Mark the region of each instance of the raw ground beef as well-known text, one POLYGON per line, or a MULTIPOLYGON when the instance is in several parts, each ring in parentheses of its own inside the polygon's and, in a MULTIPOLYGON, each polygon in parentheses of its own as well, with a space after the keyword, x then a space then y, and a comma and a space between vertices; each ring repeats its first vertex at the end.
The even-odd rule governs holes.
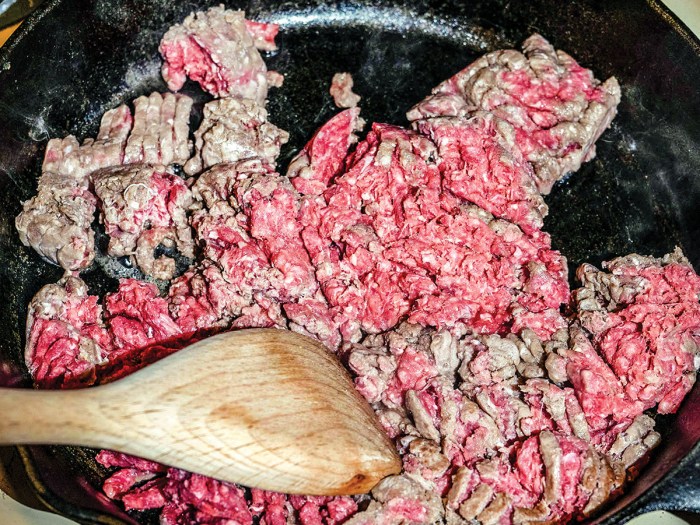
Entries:
POLYGON ((89 295, 86 284, 78 278, 69 276, 62 279, 57 283, 44 286, 32 300, 28 308, 27 327, 27 342, 25 354, 25 362, 36 384, 43 388, 71 388, 95 382, 95 366, 104 363, 112 349, 111 339, 102 319, 102 308, 98 303, 98 297, 89 295))
POLYGON ((361 130, 365 123, 359 116, 360 108, 353 108, 340 112, 323 125, 314 135, 302 150, 289 164, 287 176, 300 194, 307 195, 321 195, 327 187, 331 179, 341 171, 351 146, 357 142, 356 132, 361 130))
POLYGON ((335 105, 339 108, 351 108, 355 107, 359 104, 361 97, 353 92, 352 89, 354 84, 353 79, 350 73, 345 72, 343 73, 336 73, 332 78, 330 90, 330 94, 333 99, 335 105))
POLYGON ((559 253, 551 250, 549 237, 538 230, 529 236, 514 224, 495 219, 485 210, 469 205, 446 188, 448 184, 438 166, 438 151, 431 141, 413 132, 390 125, 375 124, 367 139, 358 145, 347 170, 319 198, 304 200, 302 207, 303 240, 317 270, 316 276, 330 305, 341 308, 341 332, 348 341, 356 340, 360 329, 374 334, 389 329, 406 315, 411 321, 434 326, 493 333, 530 327, 544 337, 564 326, 558 310, 568 297, 565 260, 559 253))
POLYGON ((700 364, 700 308, 700 279, 680 250, 659 259, 633 254, 603 264, 609 271, 603 272, 586 263, 578 269, 577 276, 584 286, 574 294, 582 326, 590 333, 597 350, 623 386, 626 398, 642 404, 645 410, 658 405, 657 410, 662 414, 675 412, 695 381, 696 370, 700 364))
POLYGON ((476 112, 470 118, 462 117, 434 118, 417 123, 417 130, 430 137, 437 146, 440 160, 438 165, 444 179, 444 187, 454 194, 479 206, 496 216, 517 224, 527 232, 532 232, 541 228, 548 209, 536 186, 532 168, 523 158, 515 144, 516 134, 512 126, 489 113, 476 112))
MULTIPOLYGON (((167 33, 161 44, 164 77, 178 90, 188 75, 220 99, 206 104, 193 158, 187 163, 188 183, 149 161, 182 163, 189 154, 184 124, 191 102, 180 96, 155 94, 137 99, 133 130, 126 106, 105 115, 98 151, 115 160, 90 159, 92 143, 51 142, 45 163, 83 189, 91 172, 113 255, 134 255, 146 273, 169 279, 172 261, 153 258, 156 244, 171 242, 190 257, 197 245, 200 259, 161 296, 153 284, 126 278, 100 304, 79 278, 69 275, 40 291, 29 306, 26 361, 38 387, 70 388, 114 380, 203 337, 222 330, 263 326, 290 329, 316 338, 338 354, 402 455, 403 473, 384 479, 367 495, 352 497, 290 496, 226 483, 115 452, 101 451, 96 460, 111 471, 102 490, 129 510, 159 509, 160 524, 372 525, 553 523, 591 515, 622 486, 627 472, 660 441, 647 409, 673 413, 695 380, 700 332, 699 279, 679 250, 661 259, 629 255, 606 264, 607 273, 584 264, 577 273, 583 287, 569 294, 566 262, 540 228, 547 209, 541 197, 558 178, 593 156, 594 142, 614 114, 620 91, 614 79, 600 85, 590 73, 536 34, 525 42, 525 54, 507 50, 489 54, 441 85, 409 114, 416 130, 377 123, 352 152, 362 122, 357 107, 339 113, 320 128, 282 176, 273 170, 287 133, 268 123, 264 103, 270 76, 256 49, 273 50, 277 25, 245 21, 243 13, 216 8, 193 15, 167 33)), ((347 78, 333 83, 346 95, 347 78)), ((69 243, 54 242, 47 257, 69 243)), ((69 232, 73 223, 57 222, 69 232)))
POLYGON ((216 6, 205 12, 192 13, 182 23, 171 27, 162 39, 159 49, 164 59, 162 74, 170 89, 176 91, 182 88, 187 77, 199 83, 203 89, 218 98, 232 96, 251 99, 262 105, 267 97, 268 85, 281 85, 281 76, 276 73, 269 73, 256 47, 272 49, 274 45, 274 36, 279 28, 273 24, 250 24, 242 11, 225 10, 223 6, 216 6))
POLYGON ((478 110, 487 111, 512 124, 516 131, 516 141, 525 158, 532 163, 539 191, 547 195, 555 182, 595 156, 595 142, 614 118, 621 94, 617 81, 613 76, 602 84, 595 79, 591 71, 582 67, 565 52, 557 50, 540 35, 534 34, 523 43, 523 53, 513 50, 500 50, 485 55, 434 89, 431 96, 418 104, 407 113, 408 120, 415 122, 441 116, 468 116, 478 110))
POLYGON ((191 175, 195 175, 214 165, 227 162, 234 162, 251 158, 261 158, 274 167, 276 159, 279 155, 281 146, 287 142, 289 134, 267 121, 267 112, 262 105, 250 99, 225 98, 212 101, 204 105, 204 118, 199 128, 195 133, 196 154, 184 165, 185 172, 191 175))

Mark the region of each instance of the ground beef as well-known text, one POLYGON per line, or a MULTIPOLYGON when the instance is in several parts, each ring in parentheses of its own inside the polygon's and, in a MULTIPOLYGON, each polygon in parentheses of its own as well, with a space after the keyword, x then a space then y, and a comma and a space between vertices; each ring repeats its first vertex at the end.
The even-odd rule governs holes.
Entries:
POLYGON ((47 145, 42 168, 42 172, 50 172, 84 181, 91 172, 104 167, 119 165, 123 163, 125 146, 132 127, 133 120, 131 112, 128 106, 122 105, 114 109, 107 111, 102 118, 100 128, 97 139, 87 138, 81 146, 77 139, 71 135, 63 139, 50 139, 47 145))
POLYGON ((359 108, 352 108, 338 113, 320 128, 302 150, 289 164, 287 175, 296 189, 302 194, 309 195, 319 195, 325 191, 331 179, 341 171, 351 146, 357 142, 356 131, 360 131, 364 125, 364 121, 359 118, 359 108))
POLYGON ((584 287, 575 292, 575 298, 582 326, 591 334, 594 345, 619 380, 628 399, 642 404, 644 409, 656 406, 659 413, 674 413, 695 382, 696 370, 700 364, 700 280, 680 250, 659 259, 632 254, 603 264, 610 272, 600 271, 588 264, 582 265, 576 273, 584 287))
POLYGON ((194 244, 185 212, 192 203, 191 193, 182 179, 168 171, 167 167, 156 165, 134 164, 103 169, 92 174, 95 192, 99 200, 101 209, 101 220, 110 239, 108 253, 114 256, 135 256, 139 267, 147 274, 160 279, 172 279, 175 269, 175 260, 166 257, 154 258, 154 250, 160 244, 176 248, 186 257, 194 257, 194 244))
POLYGON ((86 268, 92 263, 95 254, 94 233, 91 226, 96 208, 96 199, 87 187, 87 181, 46 171, 38 180, 38 193, 29 200, 23 203, 23 210, 16 218, 15 225, 19 233, 20 239, 25 246, 30 246, 47 261, 59 265, 66 270, 74 271, 86 268))
POLYGON ((189 140, 189 119, 193 101, 190 97, 182 95, 175 95, 171 93, 162 94, 155 92, 147 97, 141 96, 134 100, 134 113, 133 126, 125 147, 123 164, 146 163, 168 165, 173 163, 182 165, 190 158, 192 146, 189 140))
MULTIPOLYGON (((199 83, 202 88, 218 98, 232 96, 251 99, 262 105, 267 96, 269 74, 256 46, 266 49, 272 48, 277 26, 246 23, 243 11, 225 10, 223 6, 216 6, 205 12, 192 13, 182 23, 171 27, 162 39, 159 49, 164 59, 162 74, 170 89, 176 91, 182 88, 187 77, 199 83), (252 36, 248 28, 253 29, 252 36)), ((280 84, 279 75, 273 74, 272 85, 280 84)))
POLYGON ((547 207, 535 184, 532 168, 523 158, 515 143, 516 135, 513 127, 489 113, 475 112, 471 118, 459 117, 433 118, 418 123, 417 128, 432 139, 438 147, 439 167, 445 182, 444 186, 454 194, 477 205, 498 217, 514 222, 528 232, 541 229, 544 217, 547 213, 547 207))
POLYGON ((352 89, 354 84, 353 79, 350 73, 335 73, 332 79, 330 89, 330 94, 333 99, 335 105, 339 108, 352 108, 358 106, 361 97, 353 92, 352 89))
POLYGON ((288 141, 288 133, 267 122, 267 111, 252 99, 225 98, 207 103, 204 107, 204 118, 199 128, 195 133, 196 154, 185 164, 185 171, 191 176, 219 163, 258 158, 265 160, 274 168, 276 159, 279 155, 281 145, 288 141))
POLYGON ((620 100, 620 87, 613 76, 602 84, 594 78, 592 72, 582 67, 564 51, 557 51, 540 35, 534 34, 523 43, 523 53, 513 50, 501 50, 487 54, 435 88, 430 96, 410 110, 407 115, 412 122, 442 116, 468 116, 476 110, 488 111, 513 125, 516 131, 516 142, 525 158, 532 163, 539 191, 547 195, 554 183, 568 173, 576 170, 595 155, 595 141, 608 126, 616 113, 616 107, 620 100))
MULTIPOLYGON (((81 146, 74 136, 49 140, 43 164, 43 175, 39 178, 37 195, 25 203, 23 211, 16 219, 16 225, 23 243, 33 247, 42 257, 71 271, 86 269, 91 263, 95 255, 94 236, 91 225, 96 207, 96 199, 91 190, 90 176, 96 171, 125 164, 148 162, 168 164, 185 162, 190 157, 189 118, 192 101, 188 96, 154 93, 147 97, 140 97, 134 101, 135 113, 134 118, 126 104, 106 112, 102 119, 97 139, 86 139, 81 146)), ((141 240, 140 263, 147 273, 155 273, 166 279, 170 273, 170 263, 153 261, 152 248, 159 244, 171 242, 171 237, 161 232, 147 235, 141 240)))
MULTIPOLYGON (((566 263, 540 229, 546 208, 539 193, 593 154, 593 142, 612 117, 619 94, 614 78, 600 86, 588 71, 535 35, 526 41, 525 56, 511 50, 488 55, 436 89, 434 96, 410 111, 416 131, 379 123, 352 152, 360 122, 358 108, 343 111, 326 123, 292 162, 286 178, 273 171, 285 133, 268 123, 263 102, 269 80, 256 49, 273 50, 277 26, 244 21, 243 14, 219 8, 191 16, 163 39, 164 75, 179 89, 187 74, 218 95, 237 96, 207 104, 194 159, 189 165, 191 189, 164 168, 140 163, 98 171, 93 176, 112 250, 135 257, 145 272, 169 278, 170 266, 153 258, 155 245, 172 243, 188 254, 196 242, 202 257, 161 296, 153 284, 128 278, 104 298, 104 311, 80 279, 69 276, 42 289, 29 306, 27 362, 38 386, 73 387, 114 380, 203 337, 226 329, 262 326, 285 328, 309 335, 337 351, 402 456, 403 473, 384 480, 368 495, 351 498, 291 496, 237 486, 114 452, 102 451, 96 460, 112 470, 103 487, 106 495, 121 502, 127 510, 160 509, 160 523, 349 525, 476 522, 486 524, 561 522, 590 515, 619 488, 627 472, 659 441, 652 418, 643 412, 657 404, 659 411, 672 412, 695 380, 700 280, 679 251, 660 260, 633 255, 610 262, 605 273, 585 265, 578 271, 583 287, 575 292, 570 320, 559 312, 569 300, 566 263), (217 54, 228 49, 239 62, 229 64, 217 54)), ((183 125, 187 101, 170 95, 139 98, 130 142, 123 108, 103 119, 103 140, 112 133, 137 163, 158 152, 180 163, 185 156, 183 125), (148 123, 158 123, 157 133, 147 138, 148 123)), ((79 188, 92 169, 68 148, 52 161, 62 177, 75 176, 79 188)))
POLYGON ((86 284, 78 278, 66 276, 57 283, 44 286, 34 297, 28 307, 27 330, 27 340, 25 359, 28 368, 36 384, 43 388, 73 388, 94 382, 96 376, 95 367, 105 362, 112 349, 111 338, 104 324, 101 307, 96 296, 89 295, 86 284))
POLYGON ((303 240, 317 271, 316 276, 330 305, 342 309, 341 331, 349 341, 359 329, 375 333, 391 328, 404 316, 420 324, 493 333, 516 327, 516 332, 529 326, 541 336, 549 336, 564 324, 557 311, 568 296, 565 260, 551 248, 548 236, 538 231, 529 236, 514 224, 495 219, 484 210, 468 205, 454 194, 444 190, 446 184, 436 162, 438 152, 433 143, 420 135, 394 126, 375 124, 367 139, 358 146, 346 173, 336 179, 320 198, 306 200, 302 208, 303 240))

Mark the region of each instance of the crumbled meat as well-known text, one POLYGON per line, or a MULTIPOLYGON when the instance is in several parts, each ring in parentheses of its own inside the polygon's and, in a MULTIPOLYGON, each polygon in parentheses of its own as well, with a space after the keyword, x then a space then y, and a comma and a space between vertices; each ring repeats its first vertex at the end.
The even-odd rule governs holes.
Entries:
MULTIPOLYGON (((489 54, 437 88, 431 97, 409 112, 415 131, 378 123, 352 153, 362 123, 357 107, 339 113, 318 131, 290 165, 286 178, 273 171, 287 133, 268 123, 264 103, 268 86, 281 83, 281 75, 268 73, 257 50, 274 50, 278 26, 245 20, 242 12, 215 7, 171 28, 161 44, 164 78, 178 90, 188 75, 220 99, 205 105, 203 124, 196 133, 196 154, 184 168, 193 178, 186 183, 160 164, 183 163, 190 154, 187 125, 192 100, 184 96, 156 94, 136 99, 134 120, 125 105, 105 115, 97 141, 54 140, 46 151, 43 202, 26 206, 17 223, 33 223, 45 238, 88 226, 96 201, 86 190, 92 179, 113 255, 132 255, 144 273, 166 280, 173 276, 174 261, 155 257, 156 246, 175 247, 191 258, 196 244, 202 257, 161 296, 153 283, 123 278, 116 292, 104 296, 104 311, 81 280, 70 276, 42 289, 29 306, 26 360, 38 386, 68 388, 115 380, 194 341, 221 330, 262 326, 286 328, 314 337, 339 354, 402 456, 403 473, 383 480, 369 495, 337 498, 284 495, 225 483, 115 452, 101 451, 96 460, 112 471, 102 488, 128 510, 159 509, 161 524, 333 525, 558 523, 592 514, 621 486, 626 474, 660 439, 646 410, 674 411, 695 380, 700 328, 700 279, 679 251, 660 259, 631 255, 606 264, 607 273, 584 264, 578 274, 583 286, 573 294, 571 320, 562 317, 561 308, 570 302, 566 263, 541 228, 547 209, 541 197, 557 179, 594 155, 594 141, 614 115, 620 92, 614 78, 600 85, 590 73, 536 34, 525 42, 525 54, 507 50, 489 54), (37 219, 39 203, 56 216, 37 219)), ((67 242, 41 239, 45 256, 83 267, 92 238, 67 242)), ((349 76, 334 78, 333 90, 355 104, 349 76)))
POLYGON ((595 157, 595 141, 609 125, 616 113, 616 107, 620 100, 620 87, 613 76, 602 84, 594 78, 592 72, 582 67, 564 51, 557 51, 540 35, 534 34, 523 43, 523 53, 513 50, 501 50, 487 54, 435 88, 430 96, 410 110, 407 115, 411 122, 443 116, 468 116, 476 110, 488 111, 513 125, 516 131, 516 142, 525 158, 532 163, 539 191, 544 194, 549 193, 553 184, 569 172, 576 171, 582 163, 595 157))
POLYGON ((45 259, 70 271, 85 269, 92 263, 95 253, 94 233, 91 226, 96 208, 96 200, 93 194, 88 190, 86 182, 69 176, 46 172, 39 178, 37 194, 23 204, 23 211, 16 217, 15 224, 23 244, 31 247, 45 259))
POLYGON ((541 229, 548 208, 536 187, 531 166, 523 158, 515 144, 516 135, 512 126, 488 113, 478 112, 469 118, 451 117, 435 118, 419 122, 417 128, 434 141, 438 148, 439 168, 442 173, 446 188, 456 195, 477 205, 498 217, 514 222, 528 232, 541 229))
POLYGON ((405 475, 385 478, 372 491, 373 500, 365 510, 354 515, 345 525, 391 525, 439 523, 444 512, 442 503, 438 495, 433 492, 427 491, 405 475))
MULTIPOLYGON (((176 91, 182 88, 187 77, 199 83, 202 88, 218 98, 233 96, 251 99, 262 105, 267 97, 268 83, 267 68, 255 46, 261 46, 267 50, 274 45, 274 27, 264 28, 246 23, 243 11, 226 10, 223 6, 215 6, 204 12, 191 13, 182 24, 173 25, 164 36, 160 44, 159 50, 164 59, 162 74, 170 89, 176 91), (249 33, 249 28, 253 28, 253 34, 249 33)), ((272 83, 278 83, 277 73, 272 83)))
POLYGON ((36 384, 44 388, 73 388, 94 382, 96 377, 95 367, 105 362, 112 349, 112 341, 102 319, 102 308, 98 303, 98 297, 89 295, 85 282, 76 277, 66 276, 57 283, 44 286, 34 297, 28 307, 27 330, 27 340, 25 359, 28 368, 36 384))
POLYGON ((255 46, 259 51, 273 51, 277 50, 275 39, 279 31, 279 25, 272 23, 257 22, 246 19, 245 22, 246 29, 252 38, 255 46))
POLYGON ((133 127, 125 146, 123 164, 140 163, 146 163, 168 165, 174 163, 182 165, 191 157, 191 143, 189 139, 189 120, 193 100, 188 96, 154 92, 147 97, 141 96, 134 100, 134 110, 133 127))
POLYGON ((629 399, 625 394, 624 387, 615 374, 596 351, 583 330, 575 323, 571 328, 570 348, 561 351, 567 376, 575 391, 585 415, 592 434, 596 443, 607 436, 608 431, 613 431, 619 423, 628 424, 645 409, 641 402, 629 399))
POLYGON ((96 458, 104 467, 119 467, 105 482, 116 499, 121 500, 127 509, 142 510, 161 507, 160 522, 164 525, 177 525, 188 523, 219 525, 223 523, 252 524, 255 517, 268 525, 285 525, 295 518, 303 525, 340 525, 351 515, 357 512, 357 505, 353 499, 346 497, 313 497, 291 496, 255 489, 251 489, 251 496, 247 497, 244 489, 238 486, 110 451, 101 451, 96 458), (151 480, 140 486, 135 485, 143 480, 151 480))
POLYGON ((598 270, 587 264, 580 267, 577 274, 584 286, 574 294, 582 325, 590 332, 596 348, 620 381, 628 398, 642 403, 645 410, 658 404, 657 410, 662 414, 675 412, 683 399, 694 383, 700 358, 700 303, 700 280, 679 249, 661 259, 631 255, 606 263, 609 273, 598 270))
POLYGON ((660 434, 654 431, 655 421, 644 413, 636 418, 630 426, 618 435, 608 451, 608 455, 621 463, 626 470, 647 454, 647 452, 656 446, 660 440, 660 434))
POLYGON ((339 108, 352 108, 357 106, 361 98, 359 95, 355 94, 352 90, 354 83, 351 74, 346 72, 342 73, 336 73, 332 78, 330 89, 330 94, 333 99, 335 105, 339 108))
POLYGON ((70 135, 63 139, 50 139, 47 145, 42 168, 42 172, 50 172, 84 181, 91 172, 104 167, 119 165, 123 163, 125 146, 132 127, 133 118, 130 109, 125 104, 114 109, 107 111, 102 118, 99 132, 96 140, 88 137, 81 146, 74 136, 70 135))
POLYGON ((331 179, 340 172, 350 148, 357 140, 354 131, 360 131, 364 125, 364 121, 359 118, 359 108, 352 108, 341 112, 332 118, 320 128, 297 156, 289 164, 287 175, 296 189, 302 194, 309 195, 320 195, 325 191, 331 179))
POLYGON ((163 263, 153 259, 153 249, 163 241, 175 244, 182 255, 193 258, 194 244, 185 212, 192 203, 191 193, 182 179, 171 173, 164 166, 135 164, 102 169, 92 175, 95 191, 101 206, 101 219, 110 238, 108 253, 115 256, 127 256, 136 254, 137 261, 143 271, 162 279, 173 278, 174 264, 163 263))
POLYGON ((373 130, 355 152, 348 170, 322 194, 323 200, 307 201, 302 210, 303 240, 317 270, 316 276, 330 305, 340 307, 347 318, 340 330, 349 333, 357 321, 363 330, 374 333, 391 328, 406 314, 411 322, 449 328, 461 325, 479 332, 499 332, 514 321, 514 308, 521 307, 535 317, 526 323, 541 336, 546 338, 564 325, 557 311, 568 295, 565 260, 550 248, 549 236, 539 231, 529 236, 513 224, 495 219, 485 211, 465 204, 456 196, 442 190, 443 180, 435 162, 436 148, 427 138, 397 127, 375 124, 373 130))
POLYGON ((117 292, 108 295, 105 299, 106 318, 113 340, 114 348, 121 351, 136 350, 180 335, 182 331, 170 315, 168 302, 159 296, 159 292, 155 285, 134 279, 122 279, 117 292))
POLYGON ((196 154, 184 165, 185 172, 193 175, 219 163, 232 162, 254 158, 260 158, 274 167, 276 159, 279 155, 281 145, 288 141, 288 133, 267 122, 267 110, 253 100, 247 99, 226 98, 210 102, 205 105, 203 121, 195 134, 196 154))

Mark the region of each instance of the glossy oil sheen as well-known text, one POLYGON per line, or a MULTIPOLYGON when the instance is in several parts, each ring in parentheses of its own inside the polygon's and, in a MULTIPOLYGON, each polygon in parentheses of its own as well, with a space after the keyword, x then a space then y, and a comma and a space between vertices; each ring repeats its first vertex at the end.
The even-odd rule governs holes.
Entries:
MULTIPOLYGON (((699 43, 656 1, 628 0, 563 2, 362 0, 335 2, 253 0, 226 4, 245 9, 250 18, 280 22, 279 51, 265 58, 269 67, 286 75, 283 88, 271 91, 269 110, 273 123, 290 131, 291 139, 283 153, 281 169, 320 124, 336 111, 327 92, 333 72, 351 71, 366 120, 405 124, 404 111, 425 96, 431 88, 486 51, 516 46, 535 30, 593 70, 600 80, 615 74, 623 88, 618 118, 598 142, 598 157, 557 187, 546 199, 551 211, 544 224, 555 245, 568 259, 572 270, 583 261, 595 263, 632 252, 659 256, 680 245, 697 270, 700 266, 700 69, 699 43)), ((220 1, 112 0, 53 0, 33 16, 0 54, 0 291, 4 299, 0 304, 0 355, 21 364, 27 302, 42 285, 56 281, 62 273, 19 244, 13 223, 22 201, 33 195, 46 139, 73 133, 81 138, 95 133, 102 113, 116 105, 165 86, 159 76, 158 40, 167 28, 194 9, 216 5, 220 1)), ((697 386, 676 416, 657 418, 664 440, 639 478, 604 518, 605 523, 618 523, 642 511, 656 508, 698 510, 700 505, 697 476, 700 394, 697 386), (671 472, 673 477, 650 487, 671 472)), ((57 510, 82 522, 96 523, 107 514, 127 519, 116 507, 99 502, 93 493, 105 473, 95 464, 89 451, 63 447, 22 449, 38 491, 57 510)), ((115 289, 117 272, 107 267, 88 271, 84 277, 96 294, 115 289)), ((185 88, 201 105, 207 98, 189 83, 185 88)), ((146 514, 145 522, 157 524, 157 514, 146 514)))

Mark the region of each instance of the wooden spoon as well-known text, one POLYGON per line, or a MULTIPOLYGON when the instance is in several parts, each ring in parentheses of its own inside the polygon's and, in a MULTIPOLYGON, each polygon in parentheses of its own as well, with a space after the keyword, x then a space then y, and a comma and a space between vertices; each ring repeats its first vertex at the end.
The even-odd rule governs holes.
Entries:
POLYGON ((354 388, 349 375, 330 351, 310 338, 286 330, 250 329, 223 333, 201 341, 113 383, 79 390, 43 391, 0 388, 0 444, 68 444, 116 450, 230 482, 286 493, 317 495, 360 494, 368 491, 383 477, 401 471, 401 461, 389 439, 379 427, 372 409, 354 388))

